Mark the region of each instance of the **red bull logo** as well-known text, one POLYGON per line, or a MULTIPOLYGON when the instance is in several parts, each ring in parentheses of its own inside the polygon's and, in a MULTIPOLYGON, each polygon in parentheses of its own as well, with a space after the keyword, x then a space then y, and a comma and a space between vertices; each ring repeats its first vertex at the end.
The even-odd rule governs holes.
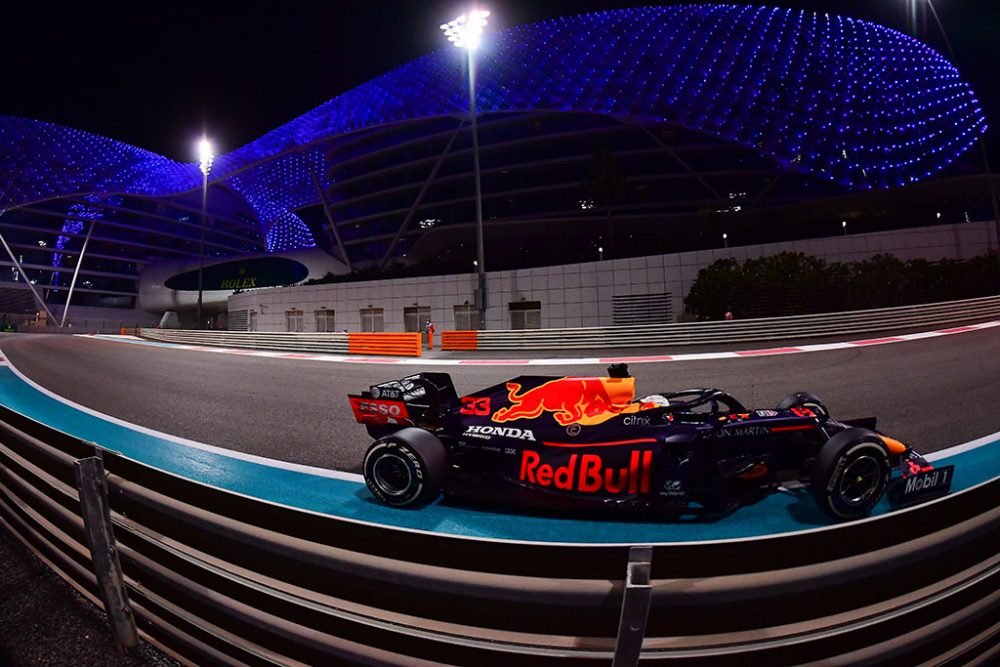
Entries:
POLYGON ((523 450, 519 479, 524 482, 543 487, 554 487, 561 490, 584 493, 629 494, 645 493, 649 491, 652 462, 652 450, 631 451, 628 465, 619 468, 607 467, 601 456, 594 454, 571 455, 565 465, 557 467, 547 463, 543 464, 539 452, 523 450))
POLYGON ((494 422, 502 423, 515 420, 536 418, 545 412, 552 413, 555 421, 564 427, 574 423, 586 425, 601 423, 626 410, 634 395, 634 378, 568 377, 547 382, 531 389, 523 390, 521 384, 514 382, 507 382, 509 407, 500 408, 491 416, 494 422))

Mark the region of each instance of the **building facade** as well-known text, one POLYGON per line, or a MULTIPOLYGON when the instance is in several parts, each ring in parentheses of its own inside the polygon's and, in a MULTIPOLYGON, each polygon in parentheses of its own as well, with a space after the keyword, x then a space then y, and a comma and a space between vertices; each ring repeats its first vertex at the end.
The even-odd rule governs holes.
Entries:
MULTIPOLYGON (((486 325, 487 329, 559 328, 607 326, 678 321, 684 318, 683 300, 702 268, 728 256, 741 261, 786 252, 800 252, 830 261, 850 262, 866 259, 883 252, 904 260, 970 259, 996 247, 992 221, 987 221, 729 248, 489 273, 490 295, 486 325)), ((421 331, 428 320, 439 330, 478 328, 473 301, 476 284, 476 273, 446 276, 263 289, 241 293, 228 299, 230 329, 266 331, 421 331)))

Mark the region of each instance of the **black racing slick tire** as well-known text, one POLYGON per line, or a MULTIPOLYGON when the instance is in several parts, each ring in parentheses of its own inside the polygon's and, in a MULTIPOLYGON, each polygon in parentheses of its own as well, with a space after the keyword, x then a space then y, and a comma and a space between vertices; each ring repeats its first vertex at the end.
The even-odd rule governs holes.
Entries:
POLYGON ((883 497, 888 486, 891 468, 888 449, 881 439, 874 432, 861 428, 851 428, 837 434, 822 446, 816 460, 811 485, 813 494, 819 507, 833 518, 840 520, 851 520, 867 516, 883 497))
POLYGON ((802 391, 790 393, 775 407, 779 410, 787 410, 800 407, 811 409, 821 418, 829 418, 830 414, 826 406, 820 398, 808 392, 802 391))
POLYGON ((363 472, 366 485, 377 500, 389 506, 414 508, 424 506, 436 499, 440 494, 448 463, 447 451, 442 443, 434 434, 419 428, 405 428, 379 439, 370 446, 364 458, 363 472))

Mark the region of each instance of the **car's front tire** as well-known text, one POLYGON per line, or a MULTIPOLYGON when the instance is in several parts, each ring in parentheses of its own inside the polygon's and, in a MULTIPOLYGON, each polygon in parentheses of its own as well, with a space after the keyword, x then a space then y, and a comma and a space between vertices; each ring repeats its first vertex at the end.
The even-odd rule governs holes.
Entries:
POLYGON ((822 446, 816 460, 811 485, 813 494, 820 508, 832 517, 839 520, 851 520, 867 516, 882 498, 888 486, 891 468, 888 449, 876 433, 863 428, 851 428, 835 435, 822 446))
POLYGON ((365 481, 370 491, 380 502, 393 507, 422 507, 439 497, 447 467, 447 452, 443 444, 434 434, 419 428, 405 428, 379 439, 370 446, 364 458, 363 472, 365 481))

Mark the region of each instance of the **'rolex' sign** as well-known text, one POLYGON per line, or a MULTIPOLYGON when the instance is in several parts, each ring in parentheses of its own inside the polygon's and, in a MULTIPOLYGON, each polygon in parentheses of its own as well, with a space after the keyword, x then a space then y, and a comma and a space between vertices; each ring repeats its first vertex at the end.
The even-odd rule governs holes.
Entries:
MULTIPOLYGON (((203 269, 202 286, 203 291, 247 289, 291 285, 303 281, 309 274, 308 268, 300 262, 285 257, 259 257, 257 258, 238 259, 208 266, 203 269)), ((175 275, 164 281, 165 288, 181 291, 198 291, 198 271, 194 270, 175 275)))

